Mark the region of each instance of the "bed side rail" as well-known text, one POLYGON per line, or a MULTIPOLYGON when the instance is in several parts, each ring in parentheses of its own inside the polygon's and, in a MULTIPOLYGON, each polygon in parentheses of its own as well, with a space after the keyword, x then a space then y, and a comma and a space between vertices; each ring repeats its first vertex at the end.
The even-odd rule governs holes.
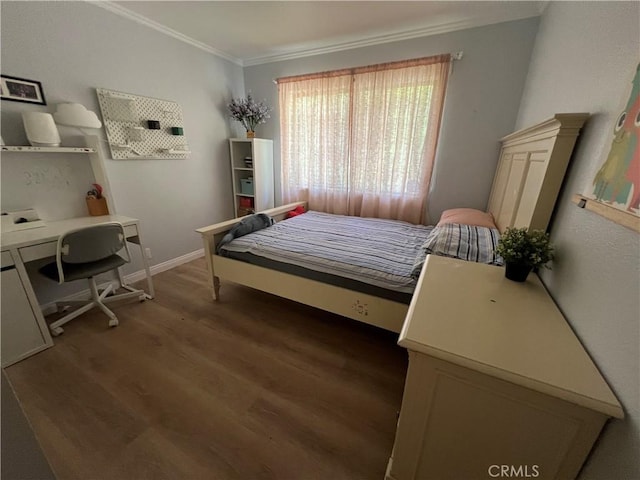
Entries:
MULTIPOLYGON (((212 236, 229 231, 233 226, 241 221, 243 217, 240 217, 196 229, 196 232, 201 234, 203 237, 208 236, 212 236)), ((285 216, 286 213, 294 209, 298 206, 303 206, 307 209, 307 201, 300 201, 265 210, 257 213, 263 213, 273 218, 277 221, 282 220, 285 216)))
MULTIPOLYGON (((214 258, 217 247, 224 236, 231 228, 242 220, 241 217, 196 229, 197 233, 201 234, 205 252, 205 257, 210 275, 209 278, 209 284, 212 289, 213 299, 217 300, 219 296, 220 281, 215 272, 214 258)), ((303 206, 307 210, 307 201, 300 201, 277 207, 259 212, 269 215, 277 221, 282 220, 288 212, 299 206, 303 206)))

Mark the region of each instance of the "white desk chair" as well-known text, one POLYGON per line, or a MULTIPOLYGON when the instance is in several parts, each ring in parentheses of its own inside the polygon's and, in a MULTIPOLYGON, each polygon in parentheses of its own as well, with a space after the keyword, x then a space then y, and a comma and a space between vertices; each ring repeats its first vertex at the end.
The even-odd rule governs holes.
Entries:
POLYGON ((112 284, 99 294, 94 276, 108 271, 117 270, 121 266, 131 261, 123 226, 116 222, 108 222, 71 230, 61 235, 58 240, 56 254, 56 261, 46 265, 40 269, 40 273, 61 284, 80 279, 88 279, 91 295, 88 300, 72 300, 61 302, 56 302, 57 308, 83 305, 79 308, 49 325, 52 335, 57 336, 64 332, 61 326, 80 315, 97 306, 109 317, 109 327, 118 326, 118 320, 115 314, 105 306, 105 303, 135 297, 142 301, 146 298, 143 289, 107 297, 112 291, 112 284))

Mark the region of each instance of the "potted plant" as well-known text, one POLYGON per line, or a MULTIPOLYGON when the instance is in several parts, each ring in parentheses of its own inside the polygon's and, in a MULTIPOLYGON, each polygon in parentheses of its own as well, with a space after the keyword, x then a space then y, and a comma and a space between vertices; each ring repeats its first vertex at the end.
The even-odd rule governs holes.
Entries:
POLYGON ((233 99, 228 105, 229 114, 231 118, 241 123, 247 132, 247 138, 255 138, 255 127, 260 124, 266 123, 266 119, 270 118, 269 114, 272 109, 263 102, 256 102, 252 97, 250 92, 246 98, 233 99))
POLYGON ((553 259, 553 248, 550 243, 549 238, 549 234, 541 230, 534 230, 530 231, 526 228, 507 228, 499 240, 496 251, 504 260, 506 267, 505 275, 508 279, 520 282, 524 282, 532 269, 547 266, 547 263, 553 259))

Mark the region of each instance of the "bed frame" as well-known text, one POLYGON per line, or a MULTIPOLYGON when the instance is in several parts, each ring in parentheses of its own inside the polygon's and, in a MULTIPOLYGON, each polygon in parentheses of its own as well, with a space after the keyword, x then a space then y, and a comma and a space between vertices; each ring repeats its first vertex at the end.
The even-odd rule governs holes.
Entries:
MULTIPOLYGON (((534 126, 514 133, 502 139, 502 147, 490 196, 488 211, 492 213, 501 232, 509 226, 546 229, 552 213, 577 136, 588 114, 557 114, 552 118, 534 126)), ((222 237, 242 218, 237 218, 195 230, 202 236, 214 300, 219 300, 221 280, 229 281, 295 301, 395 332, 400 332, 408 309, 408 305, 239 261, 215 254, 216 248, 222 237)), ((263 211, 277 221, 283 219, 287 212, 301 205, 307 208, 307 202, 297 202, 263 211)))

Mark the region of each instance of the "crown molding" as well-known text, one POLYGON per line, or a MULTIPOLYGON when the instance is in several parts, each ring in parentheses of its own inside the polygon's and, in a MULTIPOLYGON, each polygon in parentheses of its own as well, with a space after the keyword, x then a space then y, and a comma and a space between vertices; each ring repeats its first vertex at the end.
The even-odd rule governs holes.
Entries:
POLYGON ((162 33, 177 39, 183 42, 217 56, 229 61, 239 66, 243 66, 242 60, 227 54, 208 45, 158 23, 117 4, 107 0, 84 0, 89 3, 104 9, 140 24, 144 25, 162 33))
POLYGON ((478 27, 539 16, 539 14, 526 14, 510 18, 476 19, 466 19, 439 25, 419 28, 370 37, 365 39, 345 42, 337 44, 287 52, 281 54, 267 55, 246 59, 241 62, 244 67, 289 60, 311 56, 332 53, 347 50, 406 40, 478 27))
POLYGON ((289 60, 371 46, 445 33, 511 21, 515 21, 542 15, 550 0, 541 1, 536 14, 525 14, 513 17, 473 18, 437 25, 373 36, 363 39, 290 51, 271 55, 269 54, 246 59, 237 58, 154 21, 108 0, 85 0, 85 1, 140 24, 151 28, 197 48, 222 58, 242 67, 252 66, 289 60))

